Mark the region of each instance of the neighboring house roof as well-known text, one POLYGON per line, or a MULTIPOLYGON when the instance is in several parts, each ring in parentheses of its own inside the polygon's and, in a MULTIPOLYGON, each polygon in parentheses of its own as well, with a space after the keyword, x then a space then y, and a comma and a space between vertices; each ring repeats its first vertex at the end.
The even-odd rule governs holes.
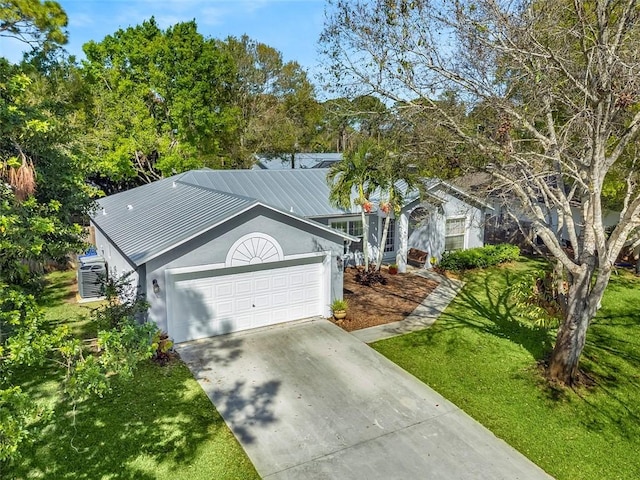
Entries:
POLYGON ((311 168, 328 168, 332 167, 335 163, 339 162, 342 159, 337 159, 333 160, 323 160, 317 164, 313 167, 311 168))
POLYGON ((492 205, 476 196, 470 194, 458 187, 450 183, 437 179, 430 179, 425 182, 425 187, 427 192, 437 196, 437 191, 441 189, 450 194, 459 198, 467 203, 482 207, 487 209, 494 210, 492 205))
MULTIPOLYGON (((334 163, 342 159, 342 153, 295 153, 294 160, 295 169, 328 168, 334 163)), ((263 169, 274 170, 284 170, 291 169, 291 163, 290 154, 284 154, 274 157, 258 156, 255 165, 251 168, 259 170, 263 169)))
POLYGON ((278 208, 262 200, 214 189, 209 185, 201 185, 192 178, 199 172, 215 173, 211 169, 181 174, 100 199, 97 203, 99 207, 92 217, 93 222, 120 250, 127 258, 137 266, 142 265, 152 259, 256 206, 264 206, 296 219, 312 226, 353 241, 358 239, 285 209, 278 208))

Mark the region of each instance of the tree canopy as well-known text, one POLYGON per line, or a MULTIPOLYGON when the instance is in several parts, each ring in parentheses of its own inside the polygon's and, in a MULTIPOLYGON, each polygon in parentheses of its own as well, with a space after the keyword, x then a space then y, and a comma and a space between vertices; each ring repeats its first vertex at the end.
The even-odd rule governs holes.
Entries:
POLYGON ((233 131, 237 128, 237 111, 230 101, 230 89, 235 73, 235 68, 230 58, 219 49, 215 41, 206 39, 198 32, 195 22, 179 23, 163 32, 152 18, 138 26, 120 30, 99 42, 90 42, 83 46, 87 59, 83 64, 83 73, 91 91, 87 129, 86 150, 93 160, 95 175, 91 178, 106 191, 116 191, 132 184, 148 183, 161 177, 203 166, 221 166, 233 131))
POLYGON ((228 53, 235 63, 238 72, 232 87, 232 102, 238 109, 241 115, 234 143, 230 147, 229 154, 239 166, 251 165, 257 153, 273 157, 284 157, 288 159, 297 152, 315 150, 316 132, 322 112, 321 106, 316 100, 314 87, 309 80, 306 73, 296 61, 283 62, 282 54, 275 49, 259 42, 254 41, 245 35, 239 38, 231 37, 220 43, 220 48, 228 53))
POLYGON ((554 259, 564 307, 564 316, 548 371, 553 378, 568 384, 575 380, 589 324, 594 317, 621 248, 640 224, 640 195, 635 146, 640 125, 637 72, 640 67, 638 6, 636 0, 555 2, 537 0, 510 2, 481 1, 439 2, 394 0, 330 1, 322 44, 331 77, 326 79, 342 94, 374 93, 426 117, 462 145, 475 164, 493 175, 494 194, 504 197, 504 206, 516 222, 525 216, 554 259), (620 203, 620 221, 609 235, 604 226, 606 187, 614 184, 620 203), (453 92, 465 108, 448 109, 436 98, 444 92, 453 92))
POLYGON ((0 36, 15 38, 30 45, 34 48, 40 47, 46 50, 67 43, 67 34, 65 28, 68 22, 67 15, 57 2, 48 0, 10 0, 0 3, 0 36))

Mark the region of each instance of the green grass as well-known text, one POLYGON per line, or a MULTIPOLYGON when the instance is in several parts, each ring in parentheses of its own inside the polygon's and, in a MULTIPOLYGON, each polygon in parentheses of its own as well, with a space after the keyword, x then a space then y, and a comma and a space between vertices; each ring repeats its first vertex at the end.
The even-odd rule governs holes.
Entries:
POLYGON ((640 279, 626 272, 613 277, 602 306, 589 332, 581 367, 597 382, 593 388, 573 390, 550 387, 542 378, 536 365, 549 351, 553 344, 555 332, 523 326, 507 300, 505 290, 523 272, 539 265, 531 261, 523 261, 502 268, 498 267, 468 274, 465 288, 431 329, 375 343, 374 348, 442 394, 559 480, 640 479, 640 302, 640 279))
MULTIPOLYGON (((182 362, 177 361, 163 368, 147 361, 138 370, 133 380, 126 382, 115 381, 111 394, 80 404, 75 413, 62 398, 60 388, 61 373, 52 367, 29 371, 22 375, 22 386, 52 410, 52 421, 38 433, 37 442, 23 450, 22 458, 0 473, 0 478, 93 479, 250 479, 259 478, 248 458, 207 397, 182 362)), ((87 317, 96 304, 81 305, 67 302, 75 296, 69 293, 73 280, 73 272, 50 274, 50 284, 41 300, 52 323, 69 322, 76 333, 92 337, 92 326, 87 317)))

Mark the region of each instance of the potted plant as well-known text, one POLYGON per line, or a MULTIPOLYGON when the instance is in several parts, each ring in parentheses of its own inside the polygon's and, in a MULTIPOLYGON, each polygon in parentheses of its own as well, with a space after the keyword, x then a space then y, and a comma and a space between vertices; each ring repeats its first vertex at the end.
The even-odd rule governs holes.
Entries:
POLYGON ((348 303, 346 299, 336 299, 331 303, 331 308, 333 315, 336 320, 343 320, 346 316, 346 312, 348 307, 348 303))
POLYGON ((392 264, 388 266, 388 271, 390 275, 396 275, 398 272, 398 265, 396 264, 392 264))

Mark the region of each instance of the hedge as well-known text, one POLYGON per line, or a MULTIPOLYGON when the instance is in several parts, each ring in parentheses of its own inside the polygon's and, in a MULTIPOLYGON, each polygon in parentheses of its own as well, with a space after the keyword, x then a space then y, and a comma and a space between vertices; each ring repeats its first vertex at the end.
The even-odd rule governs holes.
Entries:
POLYGON ((484 268, 517 259, 520 254, 520 250, 518 246, 509 244, 501 244, 497 245, 490 245, 464 250, 453 251, 444 253, 438 267, 452 271, 460 271, 478 268, 484 268))

